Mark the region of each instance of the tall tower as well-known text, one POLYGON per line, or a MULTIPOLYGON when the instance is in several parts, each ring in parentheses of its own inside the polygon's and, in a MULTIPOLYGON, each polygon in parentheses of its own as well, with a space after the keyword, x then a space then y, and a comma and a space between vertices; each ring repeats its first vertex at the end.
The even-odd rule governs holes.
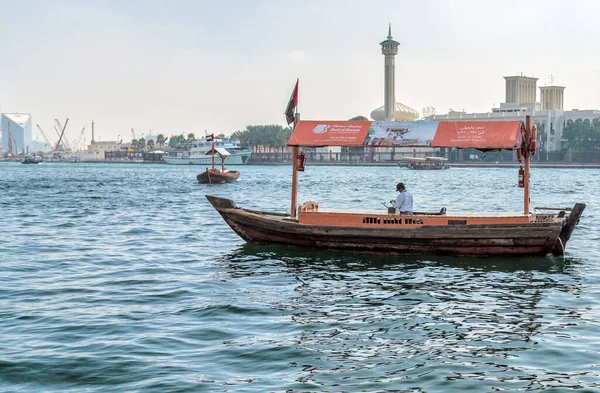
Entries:
POLYGON ((504 77, 506 84, 506 103, 522 104, 523 103, 531 103, 536 102, 536 85, 538 78, 522 76, 510 76, 504 77))
POLYGON ((398 52, 398 46, 401 44, 393 39, 391 31, 391 22, 389 28, 389 32, 386 40, 382 41, 380 44, 382 48, 382 53, 385 57, 384 82, 384 106, 385 120, 390 121, 394 120, 395 114, 395 57, 398 52))
POLYGON ((564 100, 564 91, 565 87, 561 86, 544 86, 540 87, 541 95, 542 110, 563 110, 564 100))

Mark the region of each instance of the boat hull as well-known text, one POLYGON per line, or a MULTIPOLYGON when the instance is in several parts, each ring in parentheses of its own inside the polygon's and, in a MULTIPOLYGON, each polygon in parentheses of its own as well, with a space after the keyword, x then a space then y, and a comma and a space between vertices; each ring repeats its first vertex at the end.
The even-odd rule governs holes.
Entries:
POLYGON ((440 163, 425 164, 415 163, 410 163, 410 162, 407 164, 403 164, 399 163, 398 165, 401 167, 405 167, 409 169, 416 170, 441 170, 450 169, 450 166, 446 164, 440 163))
POLYGON ((197 175, 197 180, 202 184, 214 184, 231 183, 237 181, 240 175, 240 172, 235 170, 230 170, 224 173, 211 170, 207 170, 197 175))
POLYGON ((413 227, 412 228, 340 226, 303 224, 285 214, 261 212, 238 208, 231 200, 211 196, 207 196, 210 202, 235 232, 247 242, 269 244, 275 243, 306 247, 339 249, 386 254, 439 254, 485 256, 499 255, 510 256, 544 256, 549 254, 562 255, 573 228, 585 206, 581 204, 581 209, 571 219, 571 227, 566 227, 568 220, 547 220, 543 222, 504 224, 458 225, 440 225, 413 227))

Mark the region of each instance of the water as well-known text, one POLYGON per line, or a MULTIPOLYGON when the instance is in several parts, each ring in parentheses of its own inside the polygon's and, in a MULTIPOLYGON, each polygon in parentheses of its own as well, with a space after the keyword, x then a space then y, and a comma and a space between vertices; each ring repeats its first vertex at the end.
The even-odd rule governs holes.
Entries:
MULTIPOLYGON (((243 166, 239 183, 223 185, 200 185, 194 180, 201 167, 130 164, 38 164, 0 163, 0 392, 391 392, 600 391, 600 308, 599 239, 600 169, 534 169, 532 180, 532 206, 570 206, 579 201, 588 205, 563 258, 477 258, 428 256, 390 257, 245 244, 207 203, 206 193, 233 198, 238 205, 254 209, 289 211, 290 166, 243 166)), ((384 209, 380 202, 395 198, 395 184, 402 180, 413 194, 417 210, 522 210, 522 191, 516 187, 517 169, 502 168, 453 168, 447 171, 412 171, 395 167, 309 167, 300 176, 299 201, 316 200, 323 207, 384 209)))

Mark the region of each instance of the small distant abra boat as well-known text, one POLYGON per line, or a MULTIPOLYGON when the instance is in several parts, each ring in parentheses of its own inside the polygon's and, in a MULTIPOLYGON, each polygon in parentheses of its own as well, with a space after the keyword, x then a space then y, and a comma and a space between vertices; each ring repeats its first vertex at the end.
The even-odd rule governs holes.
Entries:
POLYGON ((198 183, 205 184, 218 184, 236 182, 240 175, 240 172, 236 170, 227 170, 224 172, 217 169, 207 169, 207 170, 197 175, 198 183))
POLYGON ((421 170, 435 170, 448 169, 451 167, 446 164, 448 158, 442 157, 403 157, 404 164, 403 162, 398 163, 399 166, 406 167, 410 169, 421 170))
POLYGON ((37 164, 41 162, 42 162, 42 157, 37 155, 29 156, 29 155, 24 158, 24 160, 20 163, 25 164, 37 164))
POLYGON ((209 151, 205 153, 212 156, 212 167, 197 175, 197 180, 202 184, 214 184, 231 183, 237 181, 240 175, 240 171, 234 170, 229 170, 224 167, 224 160, 231 154, 226 150, 218 147, 214 147, 209 151), (221 169, 215 168, 215 156, 219 157, 219 161, 221 162, 221 169))

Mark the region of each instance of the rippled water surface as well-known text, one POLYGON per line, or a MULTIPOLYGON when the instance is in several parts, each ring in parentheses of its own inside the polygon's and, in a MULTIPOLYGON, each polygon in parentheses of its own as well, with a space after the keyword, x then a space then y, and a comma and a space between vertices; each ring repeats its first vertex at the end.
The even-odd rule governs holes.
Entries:
MULTIPOLYGON (((230 197, 240 206, 261 210, 289 211, 290 166, 243 166, 239 182, 226 185, 199 185, 194 178, 201 167, 129 164, 39 164, 0 163, 0 392, 393 392, 600 391, 600 214, 600 169, 534 169, 532 206, 569 206, 582 201, 588 206, 562 258, 474 258, 430 256, 392 257, 245 244, 207 203, 206 194, 230 197)), ((381 202, 395 198, 395 183, 403 180, 414 195, 416 210, 522 210, 523 194, 516 186, 518 170, 507 168, 455 168, 445 171, 414 171, 392 167, 309 167, 300 176, 299 201, 316 200, 324 207, 383 209, 381 202)))

